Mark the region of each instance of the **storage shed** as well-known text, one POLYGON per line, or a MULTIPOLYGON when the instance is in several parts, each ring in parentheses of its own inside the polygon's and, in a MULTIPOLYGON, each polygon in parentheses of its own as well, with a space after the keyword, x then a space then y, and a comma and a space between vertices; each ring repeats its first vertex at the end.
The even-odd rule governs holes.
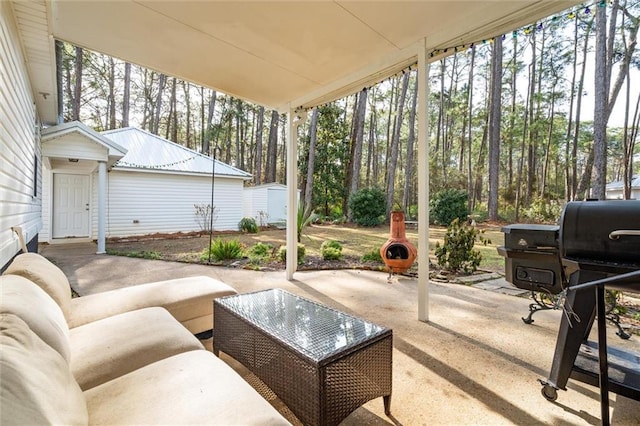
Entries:
MULTIPOLYGON (((606 199, 623 199, 624 181, 619 181, 613 182, 606 185, 606 199)), ((630 199, 640 199, 640 175, 634 175, 631 181, 631 190, 630 199)))
MULTIPOLYGON (((253 217, 260 226, 275 223, 282 223, 286 222, 287 205, 287 186, 277 183, 268 183, 251 187, 245 187, 243 195, 244 213, 244 217, 253 217)), ((298 199, 300 192, 298 189, 298 199)))
POLYGON ((195 205, 210 205, 212 190, 211 173, 215 172, 213 205, 216 207, 213 226, 217 230, 235 230, 243 214, 243 205, 237 194, 243 190, 244 181, 251 178, 250 174, 219 161, 215 161, 215 171, 212 158, 137 128, 118 129, 98 134, 80 123, 74 122, 48 128, 43 134, 43 153, 46 159, 43 175, 43 228, 41 234, 42 241, 53 242, 63 239, 97 239, 100 220, 97 207, 100 193, 97 163, 94 158, 87 158, 85 152, 116 147, 120 159, 114 158, 106 175, 105 196, 106 211, 104 221, 106 237, 126 237, 151 234, 199 231, 210 222, 201 215, 197 215, 195 205), (65 152, 58 152, 55 147, 64 148, 65 152))

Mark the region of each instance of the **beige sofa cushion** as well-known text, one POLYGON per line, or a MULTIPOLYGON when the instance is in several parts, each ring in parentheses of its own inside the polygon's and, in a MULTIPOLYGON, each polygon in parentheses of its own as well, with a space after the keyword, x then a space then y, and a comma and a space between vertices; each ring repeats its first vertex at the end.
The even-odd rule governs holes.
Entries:
POLYGON ((213 325, 213 298, 236 294, 236 290, 221 281, 205 276, 195 276, 132 286, 75 298, 71 302, 71 315, 68 326, 72 328, 110 316, 138 309, 157 306, 164 307, 179 321, 193 333, 199 333, 211 329, 213 325))
POLYGON ((30 329, 46 343, 53 348, 69 363, 70 359, 69 340, 69 332, 65 318, 58 304, 43 290, 38 286, 24 277, 15 275, 0 276, 0 313, 8 313, 16 315, 26 322, 30 329))
POLYGON ((133 424, 176 424, 187 425, 192 424, 257 425, 290 424, 279 413, 230 367, 208 351, 199 350, 184 353, 159 361, 86 391, 85 395, 90 415, 89 422, 96 425, 133 424))
POLYGON ((176 354, 193 350, 204 349, 200 341, 170 315, 165 309, 156 307, 133 311, 100 320, 70 330, 71 356, 71 369, 82 390, 94 387, 144 366, 176 354))
POLYGON ((2 376, 0 386, 0 425, 43 425, 47 424, 66 425, 78 425, 87 424, 88 419, 87 409, 83 395, 71 373, 66 362, 59 353, 45 343, 18 317, 12 314, 0 314, 0 370, 2 376))
POLYGON ((25 253, 17 256, 4 272, 5 275, 9 274, 22 276, 30 280, 39 286, 52 298, 56 301, 61 308, 65 318, 69 319, 69 314, 71 298, 71 290, 70 285, 64 273, 58 267, 42 256, 36 253, 25 253))

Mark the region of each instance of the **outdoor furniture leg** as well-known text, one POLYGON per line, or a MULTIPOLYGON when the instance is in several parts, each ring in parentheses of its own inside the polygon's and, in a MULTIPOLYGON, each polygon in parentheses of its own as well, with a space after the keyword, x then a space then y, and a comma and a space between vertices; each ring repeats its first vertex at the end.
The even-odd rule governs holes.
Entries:
POLYGON ((388 396, 383 396, 383 398, 385 414, 388 416, 390 415, 390 409, 391 399, 391 395, 386 395, 388 396))

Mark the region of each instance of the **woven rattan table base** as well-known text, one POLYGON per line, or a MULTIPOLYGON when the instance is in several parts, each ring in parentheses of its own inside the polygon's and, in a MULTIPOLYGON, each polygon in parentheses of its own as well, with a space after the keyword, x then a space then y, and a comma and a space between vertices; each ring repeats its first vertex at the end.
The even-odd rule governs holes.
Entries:
MULTIPOLYGON (((392 376, 392 332, 388 329, 367 341, 362 342, 341 352, 333 353, 327 359, 313 360, 291 345, 264 330, 251 315, 244 315, 216 299, 214 303, 214 353, 224 352, 244 365, 272 389, 278 396, 305 425, 336 425, 365 402, 380 396, 384 398, 385 413, 389 414, 392 376)), ((343 313, 333 310, 338 320, 343 313)), ((230 297, 250 297, 250 295, 238 295, 230 297)))

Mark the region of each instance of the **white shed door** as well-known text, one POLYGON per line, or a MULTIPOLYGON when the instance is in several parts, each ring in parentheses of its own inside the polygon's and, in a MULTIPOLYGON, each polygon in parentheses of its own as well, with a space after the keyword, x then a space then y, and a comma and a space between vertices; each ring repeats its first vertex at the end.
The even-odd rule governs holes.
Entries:
POLYGON ((54 191, 53 204, 53 238, 85 237, 89 236, 89 175, 61 174, 54 174, 53 191, 54 191))
POLYGON ((273 189, 269 188, 267 192, 267 206, 269 217, 269 222, 274 222, 286 220, 287 204, 287 197, 286 190, 277 189, 273 189))

